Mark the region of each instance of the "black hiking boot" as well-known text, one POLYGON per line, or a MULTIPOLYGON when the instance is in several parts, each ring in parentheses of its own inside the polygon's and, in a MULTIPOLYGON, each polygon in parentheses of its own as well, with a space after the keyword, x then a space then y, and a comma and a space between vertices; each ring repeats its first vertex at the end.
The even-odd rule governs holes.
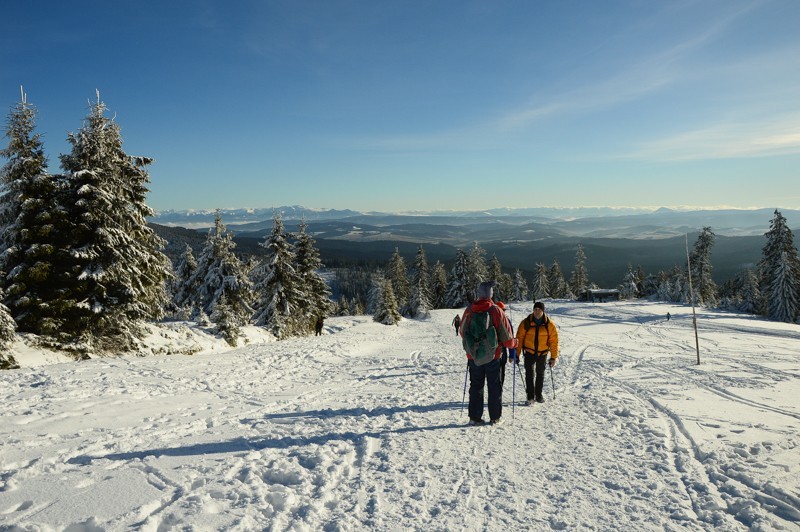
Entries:
POLYGON ((545 401, 543 397, 544 396, 539 396, 534 400, 538 403, 544 403, 545 401))

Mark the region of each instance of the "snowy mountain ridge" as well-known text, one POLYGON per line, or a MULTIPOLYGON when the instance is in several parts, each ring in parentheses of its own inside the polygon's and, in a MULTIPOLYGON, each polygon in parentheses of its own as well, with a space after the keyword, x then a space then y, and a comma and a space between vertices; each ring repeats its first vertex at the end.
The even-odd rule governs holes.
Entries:
MULTIPOLYGON (((752 209, 709 209, 699 210, 663 208, 593 207, 559 208, 544 207, 511 209, 501 208, 479 211, 419 211, 399 213, 361 212, 350 210, 308 209, 299 205, 272 209, 220 209, 225 224, 234 227, 237 232, 257 233, 271 227, 272 214, 279 211, 284 221, 290 223, 304 218, 310 222, 324 223, 365 224, 379 227, 394 226, 401 229, 407 227, 418 233, 437 232, 436 226, 473 227, 483 225, 496 230, 501 223, 511 230, 531 225, 569 237, 658 239, 677 236, 709 226, 718 234, 729 236, 749 236, 764 235, 774 212, 774 208, 752 209)), ((200 229, 213 225, 215 211, 160 211, 149 221, 161 225, 200 229)), ((793 224, 800 224, 800 210, 783 209, 782 214, 793 224)), ((510 239, 521 239, 511 235, 510 239)))

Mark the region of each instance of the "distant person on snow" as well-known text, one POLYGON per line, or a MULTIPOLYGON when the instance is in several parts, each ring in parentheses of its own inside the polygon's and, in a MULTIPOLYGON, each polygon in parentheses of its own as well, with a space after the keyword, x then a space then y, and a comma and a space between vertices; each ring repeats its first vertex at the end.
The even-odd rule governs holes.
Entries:
POLYGON ((494 281, 481 282, 476 291, 476 300, 465 311, 461 321, 460 331, 463 346, 467 355, 470 380, 468 411, 471 425, 483 424, 484 396, 484 383, 488 389, 488 407, 491 424, 500 423, 502 412, 502 393, 500 377, 500 361, 503 346, 510 348, 517 348, 517 340, 513 335, 513 330, 503 311, 492 300, 494 281))
POLYGON ((543 302, 539 301, 534 303, 533 312, 520 323, 517 332, 517 337, 520 348, 520 353, 524 355, 525 377, 527 400, 529 405, 534 402, 543 403, 544 399, 542 394, 545 369, 545 364, 549 363, 550 368, 554 365, 558 356, 558 333, 555 325, 545 313, 545 306, 543 302), (548 352, 551 356, 548 363, 547 359, 548 352), (534 380, 534 367, 535 369, 535 383, 534 380))
POLYGON ((315 324, 315 336, 321 335, 322 333, 324 323, 324 319, 322 316, 318 316, 318 317, 315 324))
MULTIPOLYGON (((510 358, 513 364, 516 359, 516 348, 508 348, 504 346, 501 346, 502 352, 500 360, 500 380, 501 394, 503 389, 507 363, 510 358)), ((495 303, 503 312, 505 318, 508 322, 509 329, 513 330, 513 325, 508 317, 506 313, 506 305, 501 301, 495 303)))
POLYGON ((668 312, 666 316, 667 317, 667 321, 669 321, 671 317, 670 313, 668 312))
POLYGON ((459 335, 459 331, 461 322, 461 317, 457 314, 453 320, 452 323, 453 327, 454 325, 456 335, 459 335))

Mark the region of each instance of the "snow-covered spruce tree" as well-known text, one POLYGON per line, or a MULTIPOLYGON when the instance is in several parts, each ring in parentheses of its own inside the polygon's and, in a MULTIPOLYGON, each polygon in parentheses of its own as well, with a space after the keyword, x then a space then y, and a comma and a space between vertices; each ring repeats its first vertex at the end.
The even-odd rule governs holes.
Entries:
POLYGON ((775 270, 771 285, 769 287, 770 297, 768 301, 769 318, 773 320, 793 323, 797 322, 800 308, 798 294, 798 264, 796 258, 791 257, 786 251, 782 251, 775 270))
POLYGON ((350 316, 350 305, 346 296, 341 295, 338 300, 336 304, 336 308, 335 313, 336 316, 350 316))
POLYGON ((381 292, 381 299, 377 302, 378 306, 377 310, 373 318, 374 321, 387 325, 396 325, 402 319, 390 280, 386 279, 381 292))
POLYGON ((434 309, 443 308, 446 306, 445 301, 448 286, 447 279, 447 273, 443 264, 437 260, 433 267, 432 271, 431 280, 432 304, 434 309))
POLYGON ((563 275, 559 262, 555 258, 548 272, 548 285, 551 297, 556 298, 566 298, 568 293, 568 288, 563 275))
POLYGON ((478 286, 481 282, 490 280, 488 266, 487 268, 485 257, 486 252, 476 240, 468 255, 467 268, 467 285, 470 291, 473 295, 478 286))
MULTIPOLYGON (((9 112, 5 134, 8 139, 8 146, 0 152, 0 156, 9 160, 0 170, 0 250, 11 248, 18 244, 22 229, 19 225, 24 202, 33 196, 31 192, 36 190, 37 181, 48 178, 46 169, 47 165, 41 134, 35 133, 37 112, 34 106, 28 104, 26 94, 21 91, 21 101, 9 112)), ((0 257, 0 267, 8 267, 4 263, 6 254, 0 257)))
POLYGON ((383 296, 383 291, 386 280, 383 270, 378 269, 371 274, 370 287, 368 294, 366 313, 373 315, 377 315, 383 296))
POLYGON ((309 334, 313 332, 317 317, 325 317, 329 315, 333 306, 330 300, 331 292, 327 284, 318 272, 323 267, 319 252, 316 248, 314 239, 308 233, 308 225, 304 219, 300 221, 299 232, 295 235, 296 241, 294 246, 296 271, 300 279, 301 289, 304 295, 301 299, 301 306, 300 310, 301 318, 300 328, 302 333, 309 334))
POLYGON ((185 303, 196 309, 196 319, 201 312, 207 316, 213 313, 214 307, 224 294, 227 304, 239 324, 245 324, 252 313, 251 300, 251 285, 243 265, 234 252, 236 245, 233 240, 233 235, 222 222, 221 214, 217 209, 214 227, 209 230, 204 246, 197 260, 197 266, 187 285, 197 288, 185 303))
POLYGON ((636 274, 629 263, 627 271, 623 278, 621 285, 619 287, 621 299, 635 299, 638 295, 637 281, 636 274))
POLYGON ((758 314, 763 305, 761 293, 759 287, 759 280, 756 271, 748 269, 740 276, 740 300, 738 310, 742 312, 753 314, 758 314))
POLYGON ((63 250, 69 236, 67 230, 69 222, 59 200, 64 181, 48 175, 41 136, 35 133, 36 109, 28 103, 23 92, 21 102, 15 106, 9 114, 5 136, 9 139, 8 147, 0 152, 8 161, 0 170, 0 250, 4 250, 0 258, 5 275, 0 275, 0 284, 6 288, 4 300, 22 331, 40 334, 59 332, 58 306, 52 303, 61 296, 63 280, 72 259, 63 250))
POLYGON ((660 279, 657 290, 656 295, 657 300, 662 301, 671 302, 672 298, 673 288, 669 277, 665 276, 660 279))
MULTIPOLYGON (((646 278, 645 273, 641 265, 637 265, 635 272, 636 276, 637 288, 639 295, 639 297, 645 297, 644 288, 644 283, 646 278)), ((593 285, 595 283, 590 283, 593 285)))
POLYGON ((433 306, 431 302, 432 299, 429 276, 429 269, 425 252, 422 246, 420 245, 413 264, 412 269, 411 289, 412 293, 409 308, 409 316, 415 318, 426 318, 430 317, 430 311, 433 306))
MULTIPOLYGON (((7 352, 7 349, 14 340, 15 336, 16 324, 10 313, 8 308, 0 302, 0 370, 5 369, 18 369, 19 367, 14 358, 11 354, 7 352)), ((2 296, 2 291, 0 288, 0 299, 2 296)))
POLYGON ((697 300, 700 305, 708 307, 716 307, 718 304, 717 293, 717 287, 713 280, 712 275, 711 250, 714 244, 715 239, 715 235, 710 227, 704 227, 694 244, 693 248, 690 254, 690 259, 693 288, 697 300))
POLYGON ((527 300, 529 296, 529 290, 527 282, 519 269, 516 269, 513 280, 512 295, 512 301, 518 302, 527 300))
POLYGON ((537 301, 551 296, 549 277, 550 273, 547 267, 541 263, 537 263, 531 291, 531 296, 535 302, 537 301))
POLYGON ((102 349, 127 349, 141 333, 141 320, 161 318, 166 300, 165 282, 172 274, 170 261, 161 251, 166 243, 147 225, 146 218, 155 213, 145 202, 150 178, 146 168, 153 160, 146 157, 130 156, 123 151, 119 124, 105 116, 106 107, 97 94, 97 101, 92 105, 81 129, 67 136, 72 152, 60 156, 66 187, 62 203, 71 222, 69 252, 74 261, 71 272, 74 276, 62 289, 64 296, 60 301, 61 321, 60 335, 87 338, 102 349))
POLYGON ((224 292, 214 305, 213 311, 210 317, 211 322, 215 325, 214 331, 223 337, 230 346, 237 347, 239 337, 241 337, 241 320, 235 313, 228 302, 224 292))
MULTIPOLYGON (((493 254, 489 262, 487 279, 499 281, 502 274, 502 266, 499 260, 496 256, 496 254, 493 254)), ((500 300, 506 296, 502 295, 500 300)))
POLYGON ((469 288, 468 269, 468 257, 466 253, 463 249, 458 249, 455 263, 450 273, 449 278, 448 290, 445 299, 445 306, 448 308, 462 308, 468 305, 473 299, 472 295, 475 287, 469 288))
POLYGON ((393 291, 396 298, 399 310, 404 315, 409 315, 409 304, 411 296, 411 286, 408 277, 407 267, 404 258, 400 255, 398 247, 395 250, 386 268, 385 276, 392 284, 393 291))
POLYGON ((671 289, 670 301, 674 302, 691 303, 690 290, 686 268, 675 265, 673 268, 670 279, 671 289))
POLYGON ((511 275, 507 273, 501 273, 497 279, 497 288, 498 294, 495 299, 501 301, 509 301, 513 294, 514 281, 511 275))
POLYGON ((770 229, 765 235, 768 241, 762 250, 762 259, 759 263, 759 271, 761 279, 761 292, 765 302, 766 315, 772 320, 793 322, 797 320, 798 314, 798 292, 800 288, 800 261, 798 257, 798 253, 793 241, 793 234, 782 214, 776 208, 773 218, 770 223, 770 229))
POLYGON ((197 299, 197 286, 192 284, 192 282, 197 282, 195 275, 198 265, 197 261, 194 256, 192 248, 186 243, 185 251, 178 258, 175 265, 172 291, 174 305, 180 309, 192 306, 197 299))
POLYGON ((575 265, 570 278, 569 284, 570 290, 575 296, 579 296, 587 290, 589 283, 588 270, 586 264, 586 256, 582 244, 578 244, 575 259, 575 265))
POLYGON ((651 298, 657 294, 658 292, 659 281, 657 276, 653 274, 648 274, 642 282, 642 288, 640 292, 640 297, 651 298))
POLYGON ((266 274, 255 290, 258 300, 255 316, 255 324, 267 329, 278 339, 305 334, 307 330, 306 318, 301 312, 303 308, 306 295, 303 291, 302 281, 295 267, 295 253, 293 247, 288 240, 280 214, 274 213, 272 231, 260 245, 268 250, 264 263, 264 270, 266 274))

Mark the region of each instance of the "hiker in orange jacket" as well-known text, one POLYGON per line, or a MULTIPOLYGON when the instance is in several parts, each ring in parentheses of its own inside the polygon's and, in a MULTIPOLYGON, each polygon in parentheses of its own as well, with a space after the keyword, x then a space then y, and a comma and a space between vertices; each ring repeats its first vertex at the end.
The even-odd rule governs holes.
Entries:
POLYGON ((527 401, 529 405, 534 402, 543 403, 544 399, 542 394, 546 361, 552 368, 558 356, 558 333, 555 325, 545 313, 545 306, 543 302, 537 300, 534 304, 533 312, 520 323, 517 332, 517 338, 519 342, 520 354, 524 355, 525 375, 527 401), (548 363, 547 360, 548 353, 551 355, 548 363), (535 368, 535 384, 534 381, 534 366, 535 368))
POLYGON ((499 423, 502 415, 502 391, 500 379, 500 359, 502 355, 502 347, 516 348, 518 343, 513 334, 513 328, 506 318, 505 314, 492 300, 494 281, 481 282, 476 291, 477 300, 472 303, 465 311, 461 320, 460 333, 462 337, 468 361, 470 380, 468 413, 472 425, 485 423, 482 417, 484 408, 483 397, 484 383, 488 389, 488 406, 490 422, 494 424, 499 423), (489 318, 488 326, 493 328, 496 335, 497 344, 493 357, 486 361, 476 361, 468 348, 468 337, 473 316, 488 314, 489 318))

